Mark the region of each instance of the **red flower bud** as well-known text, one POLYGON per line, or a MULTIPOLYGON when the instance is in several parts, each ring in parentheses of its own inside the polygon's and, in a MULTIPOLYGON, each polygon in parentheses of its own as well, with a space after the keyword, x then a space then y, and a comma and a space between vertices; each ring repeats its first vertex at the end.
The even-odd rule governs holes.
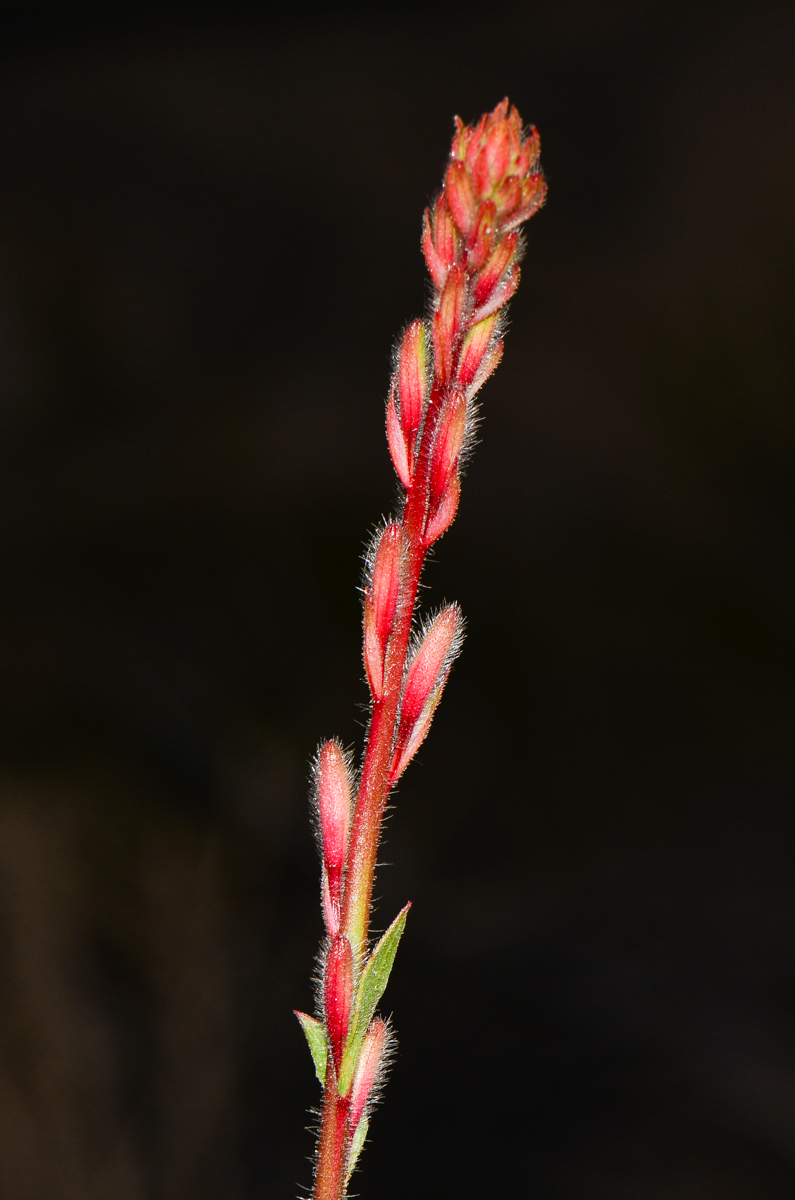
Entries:
POLYGON ((541 174, 531 174, 525 181, 522 187, 522 194, 521 207, 501 223, 502 229, 506 231, 515 229, 537 211, 543 204, 546 198, 547 186, 541 174))
POLYGON ((350 782, 346 760, 340 745, 335 741, 328 741, 320 749, 314 766, 317 805, 320 821, 324 862, 332 873, 341 871, 346 856, 351 814, 350 782))
POLYGON ((365 594, 364 631, 364 657, 372 693, 375 699, 380 699, 383 692, 383 670, 387 644, 394 623, 400 583, 401 551, 401 529, 395 522, 387 525, 381 533, 373 558, 370 584, 365 594))
POLYGON ((516 257, 519 244, 518 235, 514 232, 505 236, 496 247, 474 284, 473 295, 474 304, 478 307, 482 306, 492 295, 495 289, 516 257))
POLYGON ((463 633, 463 619, 457 605, 449 605, 440 612, 427 628, 414 653, 407 672, 402 699, 399 728, 389 781, 395 782, 405 769, 426 736, 453 662, 460 649, 463 633))
POLYGON ((472 229, 477 210, 478 202, 473 187, 469 171, 465 164, 455 159, 448 168, 445 180, 445 195, 457 229, 464 237, 468 237, 472 229))
POLYGON ((426 207, 423 220, 423 227, 422 248, 428 269, 435 287, 439 289, 443 286, 448 268, 437 250, 431 227, 430 214, 426 207))
POLYGON ((497 316, 493 315, 473 326, 466 335, 461 351, 457 373, 457 382, 465 391, 471 386, 491 345, 497 322, 497 316))
POLYGON ((442 410, 437 427, 432 456, 430 480, 432 497, 438 501, 446 493, 451 479, 456 469, 466 430, 467 406, 466 397, 462 391, 456 390, 452 394, 442 410))
POLYGON ((483 267, 493 251, 495 234, 496 207, 493 201, 487 200, 480 206, 474 227, 470 245, 467 254, 467 266, 470 271, 478 271, 483 267))
POLYGON ((407 329, 401 344, 398 369, 399 385, 400 419, 410 453, 413 453, 415 437, 421 421, 427 388, 427 357, 425 328, 422 321, 416 319, 407 329))
POLYGON ((428 520, 423 540, 425 546, 429 547, 443 535, 452 523, 456 515, 460 497, 460 485, 457 474, 454 474, 446 492, 431 513, 428 520))
POLYGON ((457 341, 461 331, 467 295, 467 276, 462 264, 453 267, 448 275, 433 322, 434 357, 437 380, 442 388, 446 387, 451 377, 457 341))
POLYGON ((395 391, 393 387, 390 393, 387 409, 386 423, 388 444, 394 467, 400 481, 407 490, 411 487, 413 479, 412 471, 409 466, 409 458, 405 435, 398 416, 395 401, 395 391))
POLYGON ((517 289, 520 277, 520 269, 518 265, 514 265, 510 271, 497 286, 489 299, 472 314, 471 321, 477 323, 485 319, 497 311, 510 300, 517 289))
POLYGON ((349 1123, 351 1131, 355 1131, 364 1112, 368 1101, 378 1080, 388 1042, 388 1028, 382 1019, 376 1017, 370 1024, 363 1038, 359 1060, 350 1093, 349 1123))
POLYGON ((327 1034, 332 1051, 337 1072, 338 1072, 350 1021, 353 985, 353 960, 351 944, 345 935, 337 934, 332 940, 327 956, 324 974, 324 1002, 327 1034))

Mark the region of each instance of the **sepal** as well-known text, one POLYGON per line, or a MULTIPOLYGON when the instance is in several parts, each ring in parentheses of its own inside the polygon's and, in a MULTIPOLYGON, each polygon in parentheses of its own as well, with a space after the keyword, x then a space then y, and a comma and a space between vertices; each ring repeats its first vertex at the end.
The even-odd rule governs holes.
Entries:
POLYGON ((317 1077, 320 1083, 324 1086, 327 1067, 328 1051, 328 1044, 325 1031, 322 1023, 309 1015, 298 1010, 294 1010, 296 1016, 300 1023, 306 1038, 312 1057, 317 1077))

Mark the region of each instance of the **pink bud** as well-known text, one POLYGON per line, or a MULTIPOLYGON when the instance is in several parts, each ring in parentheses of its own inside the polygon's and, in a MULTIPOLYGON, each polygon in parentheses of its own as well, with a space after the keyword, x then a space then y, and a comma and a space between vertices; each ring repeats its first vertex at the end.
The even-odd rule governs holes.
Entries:
POLYGON ((478 307, 482 306, 490 297, 515 258, 518 248, 518 234, 510 233, 501 240, 475 282, 473 294, 474 304, 478 307))
POLYGON ((426 736, 452 664, 460 648, 462 639, 463 621, 458 605, 449 605, 440 612, 427 629, 414 654, 408 669, 401 705, 400 721, 390 781, 394 782, 402 773, 426 736))
POLYGON ((334 934, 338 926, 344 864, 346 859, 351 817, 351 791, 347 763, 338 742, 328 741, 320 748, 314 767, 316 803, 319 820, 323 861, 323 907, 328 933, 334 934))
POLYGON ((349 1119, 351 1132, 355 1130, 360 1121, 378 1078, 388 1040, 388 1032, 386 1024, 379 1018, 375 1018, 370 1024, 363 1038, 359 1060, 351 1089, 349 1119))
POLYGON ((324 1002, 327 1032, 334 1058, 335 1066, 338 1071, 349 1026, 353 985, 353 961, 351 945, 347 937, 338 933, 333 939, 327 955, 324 976, 324 1002))
POLYGON ((321 828, 324 861, 331 872, 341 870, 346 856, 351 812, 350 783, 347 766, 342 750, 337 741, 328 741, 320 748, 315 767, 315 775, 317 802, 321 828))
POLYGON ((467 280, 463 265, 459 264, 450 269, 433 321, 434 355, 437 379, 440 386, 445 387, 450 380, 457 340, 460 334, 467 294, 467 280))
POLYGON ((388 444, 394 467, 400 481, 407 490, 412 486, 413 476, 409 466, 408 450, 404 433, 397 413, 394 386, 390 393, 387 409, 386 423, 388 444))
POLYGON ((467 407, 466 396, 459 390, 455 390, 444 406, 440 415, 433 447, 430 479, 432 497, 438 500, 446 493, 452 476, 455 471, 462 446, 466 427, 467 407))
POLYGON ((456 515, 460 497, 460 485, 457 475, 454 474, 446 492, 432 512, 427 523, 423 541, 425 546, 429 547, 443 535, 452 523, 456 515))
POLYGON ((457 229, 464 237, 468 237, 471 232, 477 209, 477 200, 467 166, 461 160, 455 160, 449 164, 445 179, 445 195, 457 229))
POLYGON ((493 316, 473 326, 466 335, 461 351, 457 373, 457 381, 464 390, 468 389, 474 380, 490 347, 496 326, 497 316, 493 316))
POLYGON ((374 553, 370 585, 365 594, 364 629, 364 657, 373 696, 380 700, 383 690, 383 670, 387 644, 394 622, 399 591, 401 562, 401 529, 393 522, 385 527, 380 536, 374 553))
POLYGON ((399 359, 399 385, 400 417, 409 450, 413 450, 415 437, 421 421, 427 386, 427 362, 425 329, 422 321, 415 319, 407 329, 401 345, 399 359))

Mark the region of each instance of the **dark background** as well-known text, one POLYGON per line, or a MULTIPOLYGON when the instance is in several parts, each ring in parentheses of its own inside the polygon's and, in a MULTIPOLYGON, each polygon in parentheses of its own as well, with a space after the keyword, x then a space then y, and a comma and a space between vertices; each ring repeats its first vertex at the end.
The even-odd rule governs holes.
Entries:
POLYGON ((484 391, 482 440, 466 480, 460 516, 430 565, 425 601, 460 600, 470 632, 428 742, 402 784, 383 857, 377 925, 415 902, 387 999, 402 1045, 356 1188, 365 1198, 524 1196, 546 1200, 790 1200, 795 1193, 794 639, 795 18, 787 4, 541 3, 282 9, 235 4, 40 4, 3 6, 0 56, 0 1196, 9 1200, 287 1200, 310 1180, 307 1114, 319 1093, 292 1007, 310 1008, 313 958, 320 933, 316 860, 307 818, 307 762, 321 736, 360 742, 364 713, 357 588, 366 533, 395 500, 382 420, 393 340, 427 295, 418 244, 421 210, 440 182, 455 111, 471 121, 507 93, 541 130, 550 204, 528 227, 529 251, 501 369, 484 391))

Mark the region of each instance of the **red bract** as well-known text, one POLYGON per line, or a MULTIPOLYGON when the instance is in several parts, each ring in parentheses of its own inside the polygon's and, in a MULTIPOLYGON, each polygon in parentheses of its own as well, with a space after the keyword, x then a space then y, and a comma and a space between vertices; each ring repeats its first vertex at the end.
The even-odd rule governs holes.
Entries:
POLYGON ((403 493, 397 517, 386 523, 369 550, 363 617, 364 657, 371 696, 370 716, 352 823, 348 804, 349 772, 340 746, 330 741, 319 753, 316 773, 323 860, 323 906, 328 936, 322 951, 322 1023, 302 1013, 302 1024, 325 1085, 312 1200, 341 1200, 367 1130, 367 1118, 382 1069, 389 1032, 374 1011, 386 983, 406 918, 405 908, 370 952, 369 923, 376 862, 384 811, 392 788, 424 740, 462 640, 463 620, 457 605, 448 605, 417 635, 411 637, 419 583, 428 549, 448 530, 458 511, 461 487, 461 459, 472 424, 475 394, 501 360, 504 307, 518 285, 522 242, 518 227, 542 205, 547 191, 538 166, 539 140, 534 128, 525 136, 517 110, 504 101, 472 127, 457 121, 442 191, 424 214, 421 246, 434 288, 428 314, 407 326, 397 350, 386 414, 387 446, 403 493))

